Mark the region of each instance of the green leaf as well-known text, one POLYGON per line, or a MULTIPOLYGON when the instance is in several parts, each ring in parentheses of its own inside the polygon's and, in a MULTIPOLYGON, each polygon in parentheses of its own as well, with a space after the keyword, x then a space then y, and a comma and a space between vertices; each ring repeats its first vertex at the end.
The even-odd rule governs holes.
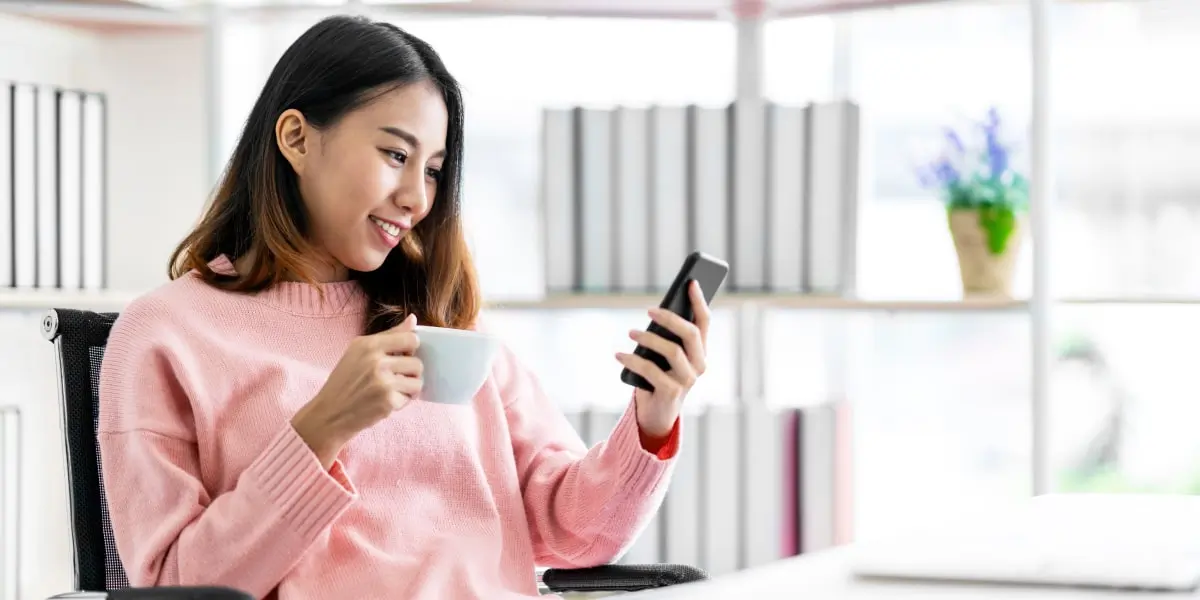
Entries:
POLYGON ((978 224, 986 233, 988 251, 994 255, 999 255, 1004 253, 1017 225, 1017 211, 1010 205, 998 203, 987 203, 969 204, 960 199, 952 199, 947 214, 955 210, 974 210, 978 213, 978 224))

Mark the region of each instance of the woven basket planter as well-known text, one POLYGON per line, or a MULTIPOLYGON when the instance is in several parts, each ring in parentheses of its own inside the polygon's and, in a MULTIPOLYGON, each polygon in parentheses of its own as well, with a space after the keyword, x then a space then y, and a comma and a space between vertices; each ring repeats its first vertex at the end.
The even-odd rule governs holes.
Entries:
POLYGON ((948 213, 949 227, 957 255, 964 297, 1012 298, 1013 275, 1017 257, 1021 249, 1028 218, 1023 214, 1017 214, 1014 227, 1002 251, 995 253, 989 247, 987 230, 980 225, 980 212, 975 209, 952 209, 948 213))

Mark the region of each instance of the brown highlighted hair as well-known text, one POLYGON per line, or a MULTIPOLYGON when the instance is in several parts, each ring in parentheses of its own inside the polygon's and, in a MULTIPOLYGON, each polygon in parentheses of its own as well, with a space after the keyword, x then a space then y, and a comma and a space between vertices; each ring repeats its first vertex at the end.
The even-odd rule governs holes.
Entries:
POLYGON ((317 254, 308 237, 309 225, 295 173, 276 145, 275 126, 278 116, 288 109, 298 109, 315 128, 334 126, 342 116, 399 87, 425 81, 432 82, 441 92, 449 115, 443 173, 429 214, 415 226, 377 271, 351 273, 370 298, 364 332, 373 334, 399 323, 408 313, 415 313, 420 324, 467 329, 475 323, 481 304, 478 280, 462 229, 460 205, 464 112, 460 88, 431 46, 395 26, 361 17, 334 16, 317 23, 294 42, 276 64, 252 110, 213 197, 197 227, 180 243, 170 259, 169 275, 173 280, 194 269, 208 283, 230 291, 255 292, 289 279, 316 284, 317 254), (219 275, 207 264, 222 254, 233 260, 249 255, 253 264, 236 275, 219 275))

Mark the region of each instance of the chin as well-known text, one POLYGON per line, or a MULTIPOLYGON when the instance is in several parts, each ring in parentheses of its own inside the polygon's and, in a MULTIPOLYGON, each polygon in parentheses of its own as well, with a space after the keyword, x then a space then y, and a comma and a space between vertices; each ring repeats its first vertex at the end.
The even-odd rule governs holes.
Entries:
POLYGON ((339 261, 349 270, 360 272, 371 272, 380 268, 384 263, 388 255, 380 252, 368 250, 363 252, 354 253, 347 256, 345 260, 339 261))

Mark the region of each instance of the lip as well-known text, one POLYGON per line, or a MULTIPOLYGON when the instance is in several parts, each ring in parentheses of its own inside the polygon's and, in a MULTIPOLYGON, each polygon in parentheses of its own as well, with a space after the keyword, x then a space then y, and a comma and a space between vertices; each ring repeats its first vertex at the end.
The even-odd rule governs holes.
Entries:
POLYGON ((406 223, 387 219, 376 215, 371 215, 371 217, 390 224, 395 226, 399 228, 403 231, 409 230, 412 228, 411 224, 406 223))
POLYGON ((374 223, 371 223, 371 228, 375 230, 380 239, 389 250, 396 247, 403 236, 412 227, 407 227, 403 224, 380 218, 380 220, 394 225, 400 229, 400 234, 396 236, 391 235, 374 223))

